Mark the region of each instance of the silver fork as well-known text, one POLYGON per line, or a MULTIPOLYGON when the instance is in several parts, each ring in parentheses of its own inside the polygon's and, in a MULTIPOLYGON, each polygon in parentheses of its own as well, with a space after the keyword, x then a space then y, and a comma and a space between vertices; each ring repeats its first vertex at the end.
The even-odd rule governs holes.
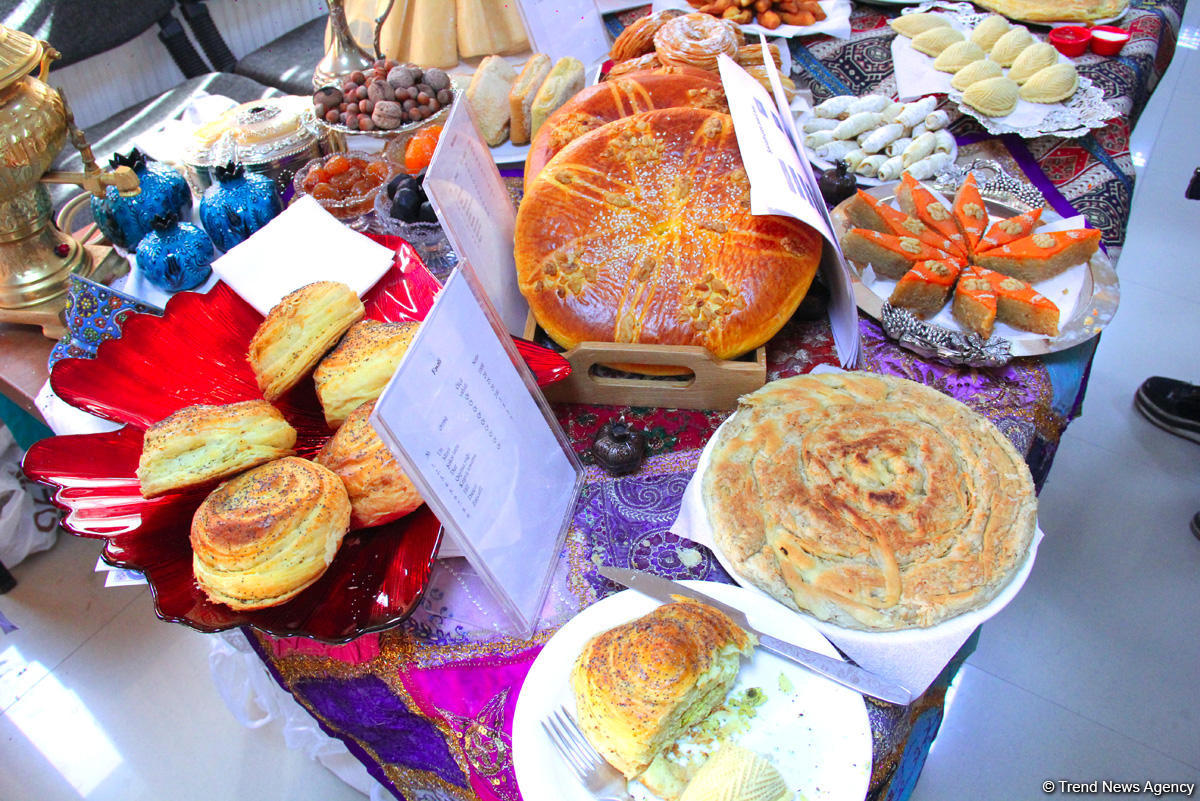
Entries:
POLYGON ((626 781, 623 775, 600 756, 586 739, 577 725, 563 707, 551 713, 547 720, 542 720, 542 725, 555 748, 571 767, 579 779, 598 801, 630 801, 631 797, 626 790, 626 781))

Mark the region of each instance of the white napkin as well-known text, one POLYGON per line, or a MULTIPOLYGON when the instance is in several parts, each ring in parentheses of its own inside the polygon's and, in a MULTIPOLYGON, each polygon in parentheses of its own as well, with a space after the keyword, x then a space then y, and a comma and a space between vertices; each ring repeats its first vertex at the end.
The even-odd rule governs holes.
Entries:
MULTIPOLYGON (((1027 558, 1011 581, 994 600, 984 607, 929 628, 887 632, 868 632, 842 628, 805 614, 804 619, 861 667, 905 687, 916 697, 924 693, 977 627, 1004 608, 1022 587, 1032 567, 1042 535, 1040 528, 1035 533, 1027 558)), ((696 470, 685 491, 679 515, 670 529, 672 533, 708 547, 738 584, 752 590, 767 595, 737 573, 726 557, 716 548, 701 494, 702 477, 708 464, 712 443, 721 429, 717 431, 702 454, 696 470)), ((819 372, 838 371, 832 367, 819 372)))
MULTIPOLYGON (((802 27, 789 25, 782 25, 774 29, 769 29, 757 24, 740 25, 743 32, 750 34, 761 34, 771 37, 788 37, 806 35, 823 34, 840 39, 849 39, 851 34, 850 16, 852 4, 847 0, 821 0, 820 5, 826 14, 826 19, 809 26, 802 27)), ((691 13, 697 10, 685 0, 653 0, 652 8, 655 12, 668 9, 678 9, 691 13)))
POLYGON ((347 284, 361 297, 389 270, 394 254, 389 249, 344 226, 308 195, 295 202, 269 223, 213 263, 213 269, 234 291, 264 315, 286 295, 303 286, 317 281, 332 280, 347 284))

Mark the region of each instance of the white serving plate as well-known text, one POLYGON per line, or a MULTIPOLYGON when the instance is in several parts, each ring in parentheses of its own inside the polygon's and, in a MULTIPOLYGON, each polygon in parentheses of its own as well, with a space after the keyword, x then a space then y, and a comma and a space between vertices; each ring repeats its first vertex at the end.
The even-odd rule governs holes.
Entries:
MULTIPOLYGON (((770 760, 794 789, 796 801, 861 801, 867 792, 872 765, 871 731, 862 696, 761 648, 756 648, 751 659, 743 662, 733 693, 754 686, 764 690, 767 700, 759 707, 748 731, 737 740, 770 760), (791 685, 790 691, 781 690, 781 674, 791 685)), ((589 801, 593 798, 555 749, 540 725, 552 711, 564 706, 573 716, 575 705, 568 677, 585 644, 599 633, 653 611, 660 602, 632 590, 624 590, 594 604, 566 623, 546 644, 528 673, 516 705, 513 727, 514 764, 519 787, 525 801, 589 801)), ((751 624, 770 634, 834 658, 841 658, 831 644, 807 623, 773 600, 749 590, 722 583, 687 581, 720 600, 745 611, 751 624)), ((631 787, 635 798, 645 801, 657 798, 636 782, 631 787)))

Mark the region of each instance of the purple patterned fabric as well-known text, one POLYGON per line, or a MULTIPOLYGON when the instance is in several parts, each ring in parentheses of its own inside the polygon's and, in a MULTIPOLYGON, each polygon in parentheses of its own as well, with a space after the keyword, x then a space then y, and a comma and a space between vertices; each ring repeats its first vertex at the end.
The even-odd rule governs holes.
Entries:
POLYGON ((467 787, 466 780, 436 726, 420 714, 411 712, 382 680, 373 675, 355 679, 318 679, 298 682, 294 690, 302 694, 327 723, 354 733, 354 738, 371 751, 376 759, 389 763, 403 764, 417 770, 429 772, 458 787, 467 787))

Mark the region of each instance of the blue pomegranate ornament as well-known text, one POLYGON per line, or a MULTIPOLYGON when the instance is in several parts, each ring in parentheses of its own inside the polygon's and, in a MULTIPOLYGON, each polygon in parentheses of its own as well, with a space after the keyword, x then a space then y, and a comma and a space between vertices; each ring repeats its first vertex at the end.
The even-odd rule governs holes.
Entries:
POLYGON ((217 248, 226 252, 243 241, 282 211, 282 204, 275 182, 265 175, 245 172, 243 165, 230 161, 227 166, 217 166, 214 171, 215 184, 205 192, 199 207, 200 220, 217 248))
POLYGON ((147 280, 157 287, 168 292, 190 290, 204 283, 211 274, 211 263, 214 255, 213 244, 208 235, 198 226, 185 222, 179 222, 178 217, 173 211, 153 218, 151 231, 142 239, 137 248, 137 261, 147 280))
POLYGON ((110 241, 128 251, 134 251, 141 240, 151 229, 151 224, 155 216, 172 212, 180 217, 191 204, 191 194, 185 179, 168 166, 148 160, 136 147, 127 155, 116 154, 110 160, 110 166, 114 169, 123 165, 132 169, 139 179, 140 192, 124 198, 113 186, 106 187, 105 197, 91 197, 91 210, 97 225, 110 241))

